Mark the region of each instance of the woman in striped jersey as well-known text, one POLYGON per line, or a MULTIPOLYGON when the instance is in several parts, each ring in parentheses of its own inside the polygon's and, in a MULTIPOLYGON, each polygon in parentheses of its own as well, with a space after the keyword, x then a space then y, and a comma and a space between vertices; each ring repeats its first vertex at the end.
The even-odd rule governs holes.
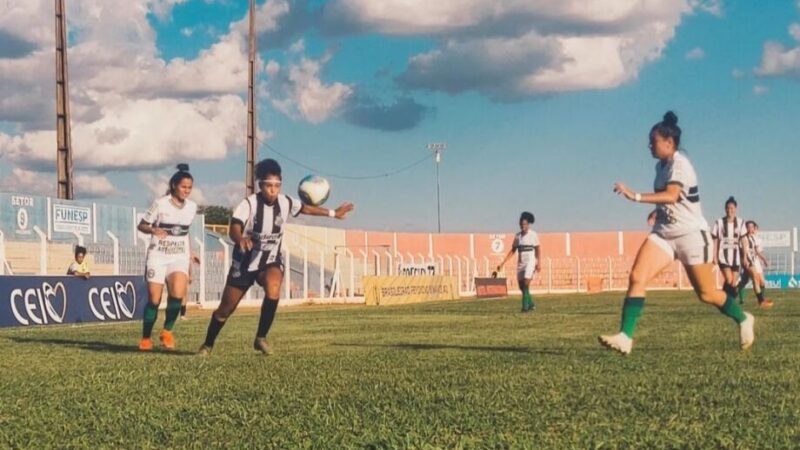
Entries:
POLYGON ((647 284, 677 258, 682 263, 699 299, 703 302, 715 306, 725 315, 733 319, 739 325, 741 349, 749 349, 754 340, 753 326, 755 321, 752 315, 743 311, 734 297, 716 289, 708 225, 702 214, 697 176, 693 167, 686 154, 679 150, 681 131, 677 124, 677 116, 671 111, 665 114, 662 121, 652 127, 649 136, 651 155, 658 160, 653 193, 637 193, 621 183, 615 183, 614 191, 632 201, 656 205, 656 222, 649 236, 642 244, 630 273, 629 285, 623 307, 620 333, 599 336, 600 344, 623 354, 629 354, 632 349, 634 332, 644 305, 647 284))
POLYGON ((139 347, 140 351, 150 351, 153 347, 151 336, 152 330, 156 322, 164 284, 166 284, 168 293, 165 322, 159 337, 162 345, 169 350, 176 349, 172 330, 180 312, 182 299, 187 294, 190 264, 192 260, 199 261, 191 252, 191 242, 189 236, 189 230, 197 211, 197 205, 189 199, 193 186, 193 179, 187 164, 179 164, 176 172, 170 179, 167 194, 155 201, 145 214, 138 226, 139 231, 152 236, 147 252, 146 263, 146 278, 150 300, 145 307, 143 322, 143 332, 139 347))
POLYGON ((764 297, 765 291, 765 282, 763 272, 763 268, 768 266, 768 262, 763 253, 761 242, 758 236, 758 225, 751 220, 746 222, 746 227, 747 233, 742 239, 743 267, 745 271, 745 275, 739 285, 739 289, 743 291, 748 279, 752 281, 754 291, 758 300, 759 308, 768 309, 773 306, 773 302, 764 297))
POLYGON ((732 196, 727 199, 725 206, 726 216, 716 220, 711 233, 714 243, 714 263, 718 266, 724 280, 723 291, 734 296, 738 295, 737 288, 739 270, 742 264, 741 242, 746 234, 744 221, 736 216, 738 205, 736 199, 732 196))

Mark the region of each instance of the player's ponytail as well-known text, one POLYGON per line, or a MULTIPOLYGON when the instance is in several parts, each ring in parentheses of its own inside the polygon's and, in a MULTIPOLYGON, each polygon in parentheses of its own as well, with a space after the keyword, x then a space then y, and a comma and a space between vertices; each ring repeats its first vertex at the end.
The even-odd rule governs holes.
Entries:
POLYGON ((664 115, 662 121, 655 124, 651 129, 651 134, 656 131, 663 139, 672 138, 675 144, 676 149, 680 148, 680 141, 682 132, 678 124, 678 117, 673 111, 667 111, 664 115))
POLYGON ((167 194, 174 195, 178 186, 182 180, 187 179, 187 178, 193 181, 193 177, 189 171, 189 164, 181 163, 176 166, 177 171, 173 174, 169 181, 169 185, 168 187, 167 194))

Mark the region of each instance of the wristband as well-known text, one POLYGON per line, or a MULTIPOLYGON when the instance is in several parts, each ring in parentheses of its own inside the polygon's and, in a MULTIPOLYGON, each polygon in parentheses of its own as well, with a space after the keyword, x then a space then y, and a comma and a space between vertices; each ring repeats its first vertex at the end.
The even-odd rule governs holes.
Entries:
POLYGON ((635 193, 634 196, 634 201, 637 202, 641 202, 642 198, 642 194, 640 193, 635 193))
POLYGON ((336 216, 336 214, 335 210, 331 209, 329 209, 328 212, 328 217, 333 218, 337 217, 336 216))

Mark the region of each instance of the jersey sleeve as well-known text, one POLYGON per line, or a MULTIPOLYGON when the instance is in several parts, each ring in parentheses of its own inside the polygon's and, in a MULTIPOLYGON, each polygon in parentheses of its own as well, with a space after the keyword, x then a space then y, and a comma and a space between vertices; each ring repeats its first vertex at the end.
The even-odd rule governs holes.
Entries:
POLYGON ((666 184, 677 184, 687 189, 693 185, 691 177, 692 169, 688 163, 688 162, 681 158, 681 159, 675 158, 673 162, 666 184))
POLYGON ((158 219, 159 207, 159 201, 155 200, 151 206, 145 211, 142 221, 148 224, 152 224, 158 219))
POLYGON ((292 217, 297 217, 300 213, 302 209, 302 205, 301 201, 297 199, 290 196, 286 196, 289 204, 289 211, 292 217))
POLYGON ((240 202, 234 210, 232 216, 230 220, 230 225, 237 224, 240 224, 244 229, 246 225, 250 218, 252 205, 251 205, 248 198, 246 198, 240 202))
POLYGON ((712 238, 717 239, 719 238, 719 223, 718 221, 714 221, 714 224, 712 228, 711 234, 712 238))
POLYGON ((78 270, 79 266, 77 262, 72 262, 69 266, 67 271, 67 275, 73 275, 78 272, 78 270))

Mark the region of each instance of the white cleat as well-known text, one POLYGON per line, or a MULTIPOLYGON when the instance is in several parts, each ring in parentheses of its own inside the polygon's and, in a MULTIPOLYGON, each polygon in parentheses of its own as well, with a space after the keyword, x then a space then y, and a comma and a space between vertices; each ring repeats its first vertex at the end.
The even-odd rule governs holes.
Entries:
POLYGON ((749 313, 745 312, 746 319, 740 325, 740 346, 743 351, 751 348, 753 344, 755 338, 754 333, 754 322, 755 320, 753 315, 749 313))
POLYGON ((628 337, 625 333, 621 332, 614 335, 602 335, 597 338, 600 344, 610 349, 625 355, 630 354, 633 344, 633 338, 628 337))

